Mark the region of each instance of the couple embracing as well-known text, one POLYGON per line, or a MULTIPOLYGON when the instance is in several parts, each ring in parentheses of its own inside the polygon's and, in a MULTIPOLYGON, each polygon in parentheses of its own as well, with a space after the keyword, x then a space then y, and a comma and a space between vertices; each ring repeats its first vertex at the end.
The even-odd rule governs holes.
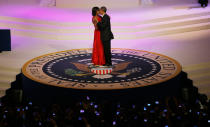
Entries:
POLYGON ((103 6, 99 9, 98 7, 93 7, 92 10, 92 17, 93 15, 92 21, 94 25, 95 29, 94 34, 94 40, 92 58, 92 63, 95 65, 108 66, 112 66, 111 55, 111 40, 114 39, 113 33, 111 31, 110 17, 106 14, 107 10, 107 8, 103 6))

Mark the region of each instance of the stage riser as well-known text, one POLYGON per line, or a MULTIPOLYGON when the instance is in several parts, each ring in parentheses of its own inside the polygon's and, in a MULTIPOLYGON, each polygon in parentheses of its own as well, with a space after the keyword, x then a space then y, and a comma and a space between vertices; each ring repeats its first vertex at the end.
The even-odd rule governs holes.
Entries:
POLYGON ((130 101, 134 101, 137 103, 139 99, 143 101, 146 98, 166 96, 177 96, 180 92, 181 81, 184 82, 181 78, 181 65, 175 60, 164 55, 140 50, 129 49, 111 48, 113 66, 108 68, 104 67, 90 67, 92 54, 92 49, 77 49, 47 54, 41 56, 33 59, 22 66, 22 82, 24 95, 29 98, 30 98, 36 102, 55 103, 55 98, 58 98, 59 103, 66 102, 69 98, 78 100, 85 96, 92 96, 97 98, 100 100, 119 101, 123 103, 130 101), (90 71, 95 68, 99 70, 108 69, 113 71, 109 74, 99 75, 90 71), (42 63, 39 63, 41 59, 42 63))
MULTIPOLYGON (((198 31, 202 30, 206 30, 210 29, 210 18, 204 17, 206 16, 210 14, 210 13, 202 13, 199 15, 195 15, 194 19, 193 17, 192 19, 192 15, 185 16, 190 19, 184 20, 180 20, 180 18, 184 18, 184 16, 176 17, 172 18, 168 17, 168 21, 162 22, 163 19, 156 19, 148 21, 136 22, 128 24, 121 25, 113 23, 112 28, 112 30, 115 36, 115 39, 138 39, 155 37, 160 36, 172 35, 181 33, 198 31)), ((92 40, 93 38, 93 33, 94 29, 91 23, 80 23, 82 24, 76 23, 74 27, 70 24, 55 23, 50 25, 45 24, 45 25, 38 24, 34 23, 30 24, 22 22, 10 22, 6 20, 4 21, 0 21, 1 28, 8 28, 12 30, 12 35, 29 37, 46 39, 55 40, 92 40)), ((29 20, 28 22, 33 22, 33 20, 31 21, 29 20)), ((11 20, 13 19, 9 19, 7 20, 11 20)))
MULTIPOLYGON (((204 30, 208 30, 210 29, 210 25, 208 23, 207 25, 191 27, 187 28, 183 28, 179 29, 162 31, 147 33, 133 33, 125 34, 127 33, 119 34, 115 33, 115 39, 123 39, 121 40, 130 39, 130 40, 137 39, 150 38, 154 37, 165 36, 169 35, 182 34, 188 32, 194 32, 204 30)), ((55 40, 93 40, 93 33, 85 34, 81 34, 75 35, 73 34, 61 35, 45 34, 37 32, 27 31, 18 30, 14 30, 10 32, 12 32, 12 35, 17 36, 29 37, 36 38, 44 39, 55 40)))
MULTIPOLYGON (((172 23, 148 25, 142 24, 143 25, 133 26, 113 26, 112 29, 114 33, 118 34, 123 33, 127 33, 129 34, 137 32, 144 33, 146 33, 150 31, 154 31, 167 30, 181 28, 186 27, 187 29, 190 25, 191 28, 193 25, 195 26, 200 24, 205 25, 203 24, 207 25, 210 24, 210 18, 203 18, 205 19, 200 19, 194 20, 184 21, 172 23)), ((82 27, 78 29, 76 28, 66 28, 60 27, 54 28, 56 27, 42 26, 36 26, 25 24, 14 23, 0 22, 1 27, 14 29, 15 30, 29 30, 35 32, 42 32, 45 34, 83 34, 87 34, 94 30, 92 24, 88 24, 90 25, 86 27, 82 27)))
MULTIPOLYGON (((201 12, 199 13, 195 12, 197 13, 187 14, 183 14, 168 16, 163 16, 165 15, 160 16, 156 16, 152 15, 152 17, 137 18, 134 20, 135 19, 127 20, 123 20, 123 17, 113 18, 112 17, 111 22, 112 26, 127 26, 127 27, 131 26, 135 26, 147 24, 152 24, 154 25, 158 23, 167 23, 181 21, 191 20, 200 19, 204 19, 209 17, 210 16, 210 12, 201 12)), ((59 21, 54 21, 47 19, 48 20, 35 19, 23 18, 19 17, 5 16, 1 15, 0 17, 1 21, 0 22, 7 22, 12 24, 14 23, 21 24, 19 23, 24 23, 27 25, 45 25, 42 27, 61 27, 66 28, 73 27, 71 28, 84 27, 88 27, 92 26, 91 20, 91 16, 87 18, 89 18, 89 20, 79 21, 79 22, 72 20, 69 19, 67 20, 64 19, 59 21)), ((111 15, 115 17, 115 15, 117 16, 117 14, 112 14, 111 15)), ((141 15, 138 16, 141 17, 141 15)))
POLYGON ((97 98, 98 101, 109 101, 125 103, 141 103, 147 100, 148 99, 155 98, 159 98, 169 96, 179 96, 181 91, 181 88, 180 75, 169 81, 156 85, 151 86, 143 87, 121 90, 80 90, 49 86, 50 85, 37 84, 37 82, 35 82, 22 75, 23 81, 23 95, 31 100, 35 103, 42 104, 46 104, 61 103, 65 104, 70 103, 73 101, 80 100, 85 97, 88 96, 92 97, 97 98))

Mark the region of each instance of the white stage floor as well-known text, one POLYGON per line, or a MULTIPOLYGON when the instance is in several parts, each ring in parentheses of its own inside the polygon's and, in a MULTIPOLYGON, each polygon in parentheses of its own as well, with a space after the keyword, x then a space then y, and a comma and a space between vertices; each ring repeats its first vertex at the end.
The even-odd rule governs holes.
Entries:
MULTIPOLYGON (((185 2, 175 3, 172 7, 172 3, 168 4, 160 4, 123 10, 114 10, 110 9, 107 13, 111 16, 112 28, 115 38, 112 42, 112 48, 126 48, 150 51, 166 55, 175 59, 183 66, 183 70, 187 72, 201 93, 206 93, 210 98, 210 54, 209 50, 210 46, 210 7, 204 8, 200 8, 199 5, 194 2, 189 3, 185 2)), ((59 9, 55 8, 48 8, 33 6, 19 6, 21 5, 3 6, 0 5, 0 28, 7 28, 11 29, 12 39, 12 51, 0 53, 0 86, 2 92, 10 86, 10 82, 15 81, 15 75, 19 73, 21 68, 25 62, 35 57, 48 53, 71 49, 86 48, 92 48, 93 30, 91 22, 91 12, 86 10, 59 9)))

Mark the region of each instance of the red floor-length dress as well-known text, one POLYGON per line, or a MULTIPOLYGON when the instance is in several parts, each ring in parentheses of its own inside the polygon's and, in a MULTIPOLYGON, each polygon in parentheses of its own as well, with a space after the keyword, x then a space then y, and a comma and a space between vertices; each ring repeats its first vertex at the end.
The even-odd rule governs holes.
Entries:
MULTIPOLYGON (((104 49, 103 46, 101 39, 101 35, 99 34, 101 34, 99 30, 98 30, 96 25, 95 24, 94 39, 93 45, 92 58, 92 63, 95 65, 104 65, 105 63, 104 49)), ((97 19, 100 23, 101 20, 102 19, 98 16, 97 15, 97 19)), ((93 19, 94 21, 94 16, 93 19)))

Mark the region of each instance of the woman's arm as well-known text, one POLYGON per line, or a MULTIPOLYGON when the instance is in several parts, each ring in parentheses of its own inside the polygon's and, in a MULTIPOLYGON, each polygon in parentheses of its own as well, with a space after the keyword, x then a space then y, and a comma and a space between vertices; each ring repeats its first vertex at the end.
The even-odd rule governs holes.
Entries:
POLYGON ((96 30, 98 29, 97 23, 97 19, 95 18, 92 19, 92 23, 93 23, 96 30))

